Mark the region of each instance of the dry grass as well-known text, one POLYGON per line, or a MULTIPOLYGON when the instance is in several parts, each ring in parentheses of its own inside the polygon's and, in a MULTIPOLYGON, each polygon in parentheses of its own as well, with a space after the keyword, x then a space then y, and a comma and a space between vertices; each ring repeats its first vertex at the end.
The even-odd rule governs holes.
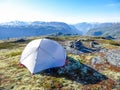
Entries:
MULTIPOLYGON (((113 66, 108 65, 104 65, 104 68, 98 68, 98 72, 109 78, 107 79, 95 84, 90 84, 84 85, 81 83, 71 79, 69 79, 63 76, 62 77, 58 75, 58 76, 43 74, 41 74, 31 75, 29 71, 25 67, 21 67, 17 64, 19 64, 20 56, 22 52, 22 51, 29 41, 30 41, 35 38, 30 38, 24 42, 12 42, 15 40, 7 41, 1 41, 0 44, 0 90, 44 90, 42 89, 51 90, 55 89, 68 90, 90 90, 109 90, 113 89, 118 90, 120 89, 120 75, 119 68, 117 68, 113 66)), ((104 54, 100 53, 86 53, 88 54, 84 54, 78 55, 68 54, 69 57, 73 58, 83 64, 87 65, 91 67, 91 62, 92 58, 98 55, 104 56, 104 54)), ((90 40, 95 38, 85 37, 81 37, 75 36, 73 37, 52 37, 52 39, 57 40, 60 42, 61 41, 80 39, 84 39, 88 41, 92 41, 90 40)), ((112 48, 116 49, 120 48, 118 45, 114 44, 111 45, 108 41, 103 40, 100 38, 95 39, 98 41, 105 47, 105 46, 110 49, 112 48)), ((74 71, 74 72, 81 73, 81 72, 74 71)), ((37 38, 39 38, 38 36, 37 38)), ((100 65, 99 67, 101 67, 100 65)), ((95 70, 97 70, 96 68, 95 70)), ((90 71, 89 73, 91 73, 90 71)))

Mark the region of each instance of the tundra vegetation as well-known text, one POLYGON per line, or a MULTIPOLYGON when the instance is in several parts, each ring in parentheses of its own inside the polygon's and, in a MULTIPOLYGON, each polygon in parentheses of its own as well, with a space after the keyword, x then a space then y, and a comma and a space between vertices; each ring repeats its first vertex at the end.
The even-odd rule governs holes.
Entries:
POLYGON ((68 90, 112 90, 110 89, 116 90, 120 90, 120 67, 110 64, 106 59, 106 52, 108 52, 104 50, 120 50, 120 43, 119 41, 107 40, 100 37, 96 37, 78 36, 62 36, 56 37, 52 36, 48 36, 47 38, 52 39, 58 42, 64 46, 65 47, 67 46, 67 42, 72 41, 78 39, 82 40, 83 44, 87 47, 90 47, 90 41, 95 40, 101 44, 101 45, 104 49, 100 52, 87 53, 83 53, 76 55, 71 53, 67 53, 67 59, 68 63, 63 67, 59 67, 54 69, 51 73, 45 71, 38 73, 34 75, 31 75, 27 68, 19 66, 19 62, 21 54, 26 45, 32 40, 40 38, 44 38, 42 37, 31 37, 27 38, 22 42, 17 41, 17 39, 3 40, 0 41, 0 90, 44 90, 42 89, 49 90, 55 89, 68 90), (99 56, 101 60, 101 61, 95 64, 92 64, 93 59, 99 56))

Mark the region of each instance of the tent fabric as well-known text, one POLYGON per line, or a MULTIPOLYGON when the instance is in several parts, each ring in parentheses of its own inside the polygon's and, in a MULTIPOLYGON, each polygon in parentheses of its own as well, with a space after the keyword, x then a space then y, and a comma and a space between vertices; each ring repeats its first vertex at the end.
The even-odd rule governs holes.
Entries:
POLYGON ((64 49, 60 44, 55 41, 48 39, 36 39, 38 40, 34 40, 29 43, 28 44, 23 51, 21 56, 20 63, 27 67, 28 69, 32 74, 35 73, 39 72, 46 69, 56 67, 63 66, 65 63, 66 57, 66 53, 64 49))

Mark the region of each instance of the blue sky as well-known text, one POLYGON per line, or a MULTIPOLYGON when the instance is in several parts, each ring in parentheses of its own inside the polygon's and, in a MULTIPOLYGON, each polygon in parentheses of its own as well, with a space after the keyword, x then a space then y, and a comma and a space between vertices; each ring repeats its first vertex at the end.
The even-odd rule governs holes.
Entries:
POLYGON ((17 20, 24 21, 57 21, 69 23, 89 22, 120 22, 120 0, 0 0, 0 22, 5 22, 17 20))

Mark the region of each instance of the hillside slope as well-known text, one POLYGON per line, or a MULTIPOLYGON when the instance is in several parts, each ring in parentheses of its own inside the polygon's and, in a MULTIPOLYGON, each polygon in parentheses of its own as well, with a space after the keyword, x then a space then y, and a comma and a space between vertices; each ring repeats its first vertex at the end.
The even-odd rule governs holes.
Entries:
POLYGON ((105 24, 100 24, 99 27, 94 28, 89 30, 87 33, 87 35, 92 36, 109 36, 116 37, 120 37, 120 23, 109 23, 105 24))
POLYGON ((99 26, 99 23, 93 23, 81 22, 83 23, 78 23, 73 25, 79 30, 82 31, 83 35, 87 35, 86 34, 89 30, 98 26, 99 26))
POLYGON ((117 23, 93 23, 81 22, 83 23, 78 23, 73 25, 79 30, 83 32, 83 35, 94 36, 109 36, 116 37, 120 37, 120 23, 119 22, 117 23))
POLYGON ((14 22, 11 22, 0 24, 0 39, 14 38, 21 37, 36 36, 47 35, 51 35, 56 33, 69 34, 76 34, 81 35, 81 32, 75 28, 71 28, 68 24, 61 22, 38 22, 40 21, 32 22, 25 22, 18 21, 14 22))

